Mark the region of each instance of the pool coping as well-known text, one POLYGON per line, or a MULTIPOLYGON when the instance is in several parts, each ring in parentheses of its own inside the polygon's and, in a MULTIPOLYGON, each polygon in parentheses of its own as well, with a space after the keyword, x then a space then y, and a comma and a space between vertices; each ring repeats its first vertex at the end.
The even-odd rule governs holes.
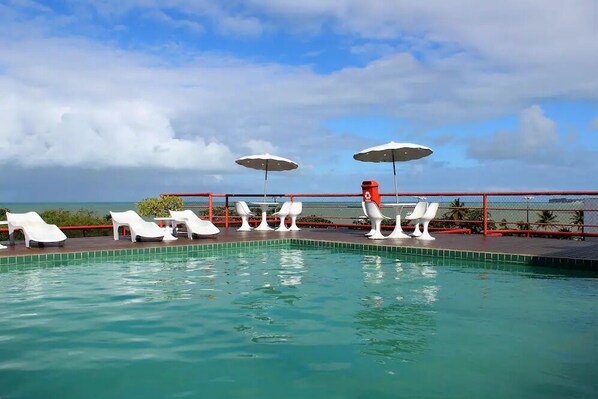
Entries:
POLYGON ((488 263, 502 263, 559 268, 577 270, 585 270, 598 271, 598 260, 536 255, 528 255, 478 251, 402 246, 378 245, 374 243, 353 243, 330 240, 295 238, 277 239, 255 240, 232 242, 223 242, 207 244, 192 244, 149 247, 125 248, 102 250, 23 255, 5 256, 0 258, 0 267, 5 266, 25 265, 43 262, 59 262, 92 259, 104 259, 125 256, 154 255, 181 255, 231 249, 270 247, 310 247, 331 248, 393 254, 398 254, 483 262, 488 263))

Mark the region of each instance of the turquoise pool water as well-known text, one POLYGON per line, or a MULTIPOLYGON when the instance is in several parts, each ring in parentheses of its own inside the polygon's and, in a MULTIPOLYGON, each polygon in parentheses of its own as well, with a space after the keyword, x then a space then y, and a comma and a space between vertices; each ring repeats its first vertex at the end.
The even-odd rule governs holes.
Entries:
POLYGON ((25 267, 0 272, 0 398, 434 398, 595 398, 598 390, 598 280, 595 275, 501 265, 484 268, 471 263, 390 255, 366 254, 325 249, 254 248, 198 257, 160 257, 150 260, 127 259, 76 263, 63 266, 25 267))

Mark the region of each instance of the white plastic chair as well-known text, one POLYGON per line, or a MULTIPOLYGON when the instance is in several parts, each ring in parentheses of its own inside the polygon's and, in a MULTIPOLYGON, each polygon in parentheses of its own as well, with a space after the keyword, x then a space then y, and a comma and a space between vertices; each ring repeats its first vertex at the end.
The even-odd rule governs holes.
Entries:
POLYGON ((251 231, 252 227, 250 226, 248 221, 250 217, 255 215, 251 212, 246 202, 244 201, 237 201, 235 204, 235 209, 237 213, 242 219, 242 226, 236 231, 251 231))
POLYGON ((135 211, 130 210, 123 212, 110 212, 113 226, 114 240, 119 240, 119 227, 129 227, 131 240, 133 242, 137 241, 137 238, 156 239, 162 240, 166 232, 155 223, 143 220, 135 211))
POLYGON ((417 221, 414 227, 414 232, 410 235, 413 237, 418 237, 422 235, 422 233, 419 228, 420 218, 424 216, 428 205, 428 202, 418 202, 412 212, 403 218, 410 221, 415 220, 417 221))
POLYGON ((184 224, 186 228, 187 234, 189 239, 193 239, 193 235, 202 236, 213 236, 219 233, 220 231, 214 224, 209 221, 200 219, 192 210, 176 211, 172 211, 171 209, 170 214, 177 224, 184 224))
POLYGON ((276 231, 284 232, 285 231, 289 231, 290 229, 285 226, 284 222, 286 217, 290 214, 292 202, 288 201, 285 201, 279 210, 272 215, 277 216, 280 218, 280 224, 276 231))
POLYGON ((34 212, 20 213, 13 213, 7 212, 6 215, 10 241, 14 243, 14 230, 22 230, 25 240, 25 244, 27 248, 30 248, 31 241, 37 242, 38 244, 51 243, 57 243, 62 247, 67 237, 56 225, 52 225, 45 222, 38 213, 34 212))
POLYGON ((371 239, 385 239, 381 232, 381 224, 382 220, 386 218, 382 213, 375 202, 371 201, 365 201, 365 207, 366 213, 368 217, 372 223, 372 228, 374 229, 374 233, 367 238, 371 239))
POLYGON ((439 207, 439 203, 431 203, 428 207, 424 215, 420 219, 420 221, 423 225, 423 234, 415 239, 422 240, 435 240, 435 238, 430 235, 428 231, 428 226, 430 222, 436 215, 437 211, 439 207))
MULTIPOLYGON (((374 224, 372 222, 370 231, 364 235, 368 237, 374 234, 375 232, 374 224)), ((367 215, 367 214, 364 201, 361 202, 362 208, 362 210, 365 216, 363 216, 367 219, 369 219, 367 215)))
POLYGON ((290 227, 289 230, 292 231, 298 231, 302 230, 296 225, 296 220, 298 216, 302 213, 302 202, 298 202, 293 201, 291 204, 290 211, 288 216, 290 217, 292 222, 290 227))

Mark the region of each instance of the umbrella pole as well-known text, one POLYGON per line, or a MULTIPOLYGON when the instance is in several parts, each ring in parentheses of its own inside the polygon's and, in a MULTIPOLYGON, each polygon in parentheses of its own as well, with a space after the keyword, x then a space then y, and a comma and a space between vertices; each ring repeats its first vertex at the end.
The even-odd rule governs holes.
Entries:
POLYGON ((268 160, 266 160, 265 180, 264 185, 264 195, 263 202, 266 202, 266 191, 267 187, 268 169, 268 160))
POLYGON ((396 175, 396 169, 394 155, 394 150, 392 153, 393 171, 394 181, 394 185, 396 201, 397 205, 399 203, 398 196, 397 186, 396 175))

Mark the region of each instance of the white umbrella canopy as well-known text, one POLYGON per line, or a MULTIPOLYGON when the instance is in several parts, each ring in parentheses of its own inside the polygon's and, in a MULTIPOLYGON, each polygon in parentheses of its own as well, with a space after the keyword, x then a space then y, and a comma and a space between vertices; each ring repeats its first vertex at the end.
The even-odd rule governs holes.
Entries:
POLYGON ((234 161, 238 164, 250 168, 265 171, 264 192, 264 198, 265 200, 267 183, 268 171, 283 171, 292 170, 298 168, 298 164, 291 160, 281 157, 269 154, 265 154, 244 156, 234 161))
POLYGON ((365 162, 393 162, 393 169, 395 193, 396 199, 398 204, 398 195, 396 179, 396 172, 395 161, 407 161, 419 159, 428 156, 434 152, 429 148, 421 145, 410 143, 398 143, 391 141, 389 143, 365 149, 353 155, 354 159, 365 162))

